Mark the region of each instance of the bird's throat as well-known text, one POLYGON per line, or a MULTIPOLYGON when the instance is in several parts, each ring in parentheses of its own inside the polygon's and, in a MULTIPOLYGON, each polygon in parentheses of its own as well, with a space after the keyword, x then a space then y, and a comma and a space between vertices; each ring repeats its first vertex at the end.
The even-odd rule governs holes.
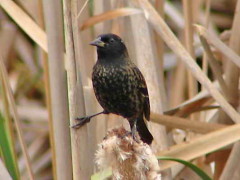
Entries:
POLYGON ((98 61, 99 63, 108 64, 113 64, 117 63, 117 64, 121 63, 120 64, 124 62, 129 60, 128 52, 126 51, 122 53, 115 51, 107 51, 101 48, 98 48, 97 53, 98 57, 98 61))

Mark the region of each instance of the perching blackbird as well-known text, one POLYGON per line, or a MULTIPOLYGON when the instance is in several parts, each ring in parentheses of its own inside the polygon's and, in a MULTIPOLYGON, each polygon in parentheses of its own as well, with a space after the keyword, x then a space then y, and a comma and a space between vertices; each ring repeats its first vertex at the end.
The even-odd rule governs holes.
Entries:
POLYGON ((93 69, 92 78, 93 86, 96 97, 101 106, 103 107, 104 111, 93 115, 81 118, 77 118, 80 122, 73 127, 79 127, 90 121, 91 118, 97 115, 102 114, 107 114, 111 113, 119 115, 125 118, 129 121, 133 138, 136 140, 135 134, 137 130, 142 141, 148 144, 152 144, 153 137, 149 131, 145 123, 144 119, 149 120, 150 118, 150 105, 149 101, 148 92, 145 80, 142 74, 135 64, 130 60, 127 49, 120 37, 114 34, 104 34, 99 36, 96 40, 93 41, 89 44, 97 47, 97 52, 98 58, 96 63, 93 69))

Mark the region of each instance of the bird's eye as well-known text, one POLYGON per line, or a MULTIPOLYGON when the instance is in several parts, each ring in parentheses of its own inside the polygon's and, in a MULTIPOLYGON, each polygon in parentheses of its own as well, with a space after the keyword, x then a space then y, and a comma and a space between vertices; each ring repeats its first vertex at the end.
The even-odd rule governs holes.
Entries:
POLYGON ((108 42, 113 43, 114 41, 114 39, 110 39, 110 41, 108 42))

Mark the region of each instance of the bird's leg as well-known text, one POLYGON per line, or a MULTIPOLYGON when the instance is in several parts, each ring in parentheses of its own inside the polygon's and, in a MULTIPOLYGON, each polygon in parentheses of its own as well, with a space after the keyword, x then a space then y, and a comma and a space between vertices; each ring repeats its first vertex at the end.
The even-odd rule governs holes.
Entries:
POLYGON ((136 128, 137 120, 138 119, 134 119, 129 121, 130 122, 131 132, 132 137, 134 141, 139 142, 136 135, 137 131, 137 126, 136 128))
POLYGON ((78 128, 84 125, 89 122, 90 122, 91 118, 92 118, 98 115, 103 114, 108 114, 108 112, 104 110, 104 111, 88 116, 82 117, 78 117, 74 120, 80 121, 78 123, 72 126, 72 128, 78 128))
POLYGON ((136 134, 136 121, 134 121, 133 126, 131 129, 132 138, 136 141, 137 141, 136 134))

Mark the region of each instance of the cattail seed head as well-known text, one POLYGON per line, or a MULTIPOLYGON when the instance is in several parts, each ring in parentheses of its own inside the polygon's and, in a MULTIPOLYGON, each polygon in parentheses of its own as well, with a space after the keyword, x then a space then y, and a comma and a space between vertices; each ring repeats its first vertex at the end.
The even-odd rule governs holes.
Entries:
POLYGON ((103 141, 99 145, 96 155, 96 162, 100 169, 111 167, 113 174, 113 179, 121 180, 122 179, 126 180, 130 179, 153 180, 160 180, 161 178, 160 174, 158 174, 159 167, 157 159, 153 153, 149 145, 141 141, 137 142, 132 138, 131 134, 122 127, 120 128, 116 128, 109 131, 103 141))

